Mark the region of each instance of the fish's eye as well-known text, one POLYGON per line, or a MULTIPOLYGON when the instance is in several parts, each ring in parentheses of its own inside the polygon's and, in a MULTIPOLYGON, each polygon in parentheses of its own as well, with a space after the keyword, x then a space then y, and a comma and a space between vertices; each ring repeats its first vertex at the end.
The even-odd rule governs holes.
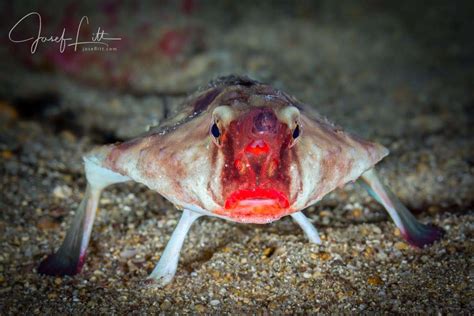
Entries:
POLYGON ((296 126, 293 131, 292 135, 293 139, 295 139, 299 137, 300 133, 300 129, 298 124, 296 124, 296 126))
POLYGON ((214 123, 211 128, 211 133, 215 138, 219 138, 221 134, 218 126, 216 123, 214 123))

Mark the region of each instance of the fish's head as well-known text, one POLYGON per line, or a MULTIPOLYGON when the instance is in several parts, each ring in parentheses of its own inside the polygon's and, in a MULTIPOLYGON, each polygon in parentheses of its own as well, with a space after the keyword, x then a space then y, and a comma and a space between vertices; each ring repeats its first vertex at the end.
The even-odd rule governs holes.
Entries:
MULTIPOLYGON (((274 220, 291 212, 292 197, 294 197, 291 186, 296 182, 291 177, 291 168, 294 164, 295 154, 292 150, 301 134, 300 117, 299 110, 292 105, 282 104, 276 106, 270 101, 270 105, 256 106, 252 103, 235 107, 223 105, 215 108, 213 112, 209 128, 209 133, 220 160, 215 169, 219 178, 221 209, 215 210, 215 212, 238 221, 249 222, 268 222, 274 220)), ((259 102, 263 100, 249 100, 259 102)))

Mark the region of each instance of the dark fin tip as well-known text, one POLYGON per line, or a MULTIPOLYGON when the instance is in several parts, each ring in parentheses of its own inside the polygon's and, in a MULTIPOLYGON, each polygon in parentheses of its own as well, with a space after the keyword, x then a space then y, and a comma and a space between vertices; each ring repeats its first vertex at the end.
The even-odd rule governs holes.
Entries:
POLYGON ((430 245, 439 240, 444 236, 445 232, 442 228, 432 225, 426 225, 422 224, 423 226, 418 234, 410 234, 402 232, 402 234, 407 242, 414 247, 419 248, 423 248, 426 246, 430 245))
POLYGON ((64 258, 57 254, 52 254, 45 259, 41 262, 37 269, 38 273, 46 275, 58 276, 69 275, 74 275, 80 272, 83 264, 83 260, 75 260, 68 258, 64 258))

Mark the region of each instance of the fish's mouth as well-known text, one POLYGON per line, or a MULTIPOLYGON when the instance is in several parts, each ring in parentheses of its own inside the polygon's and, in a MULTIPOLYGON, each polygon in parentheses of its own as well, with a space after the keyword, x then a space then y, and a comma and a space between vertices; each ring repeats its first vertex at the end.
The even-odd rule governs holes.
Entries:
POLYGON ((252 190, 238 190, 232 193, 226 200, 223 210, 218 211, 219 214, 224 215, 238 222, 255 223, 267 223, 278 219, 289 213, 289 201, 285 194, 277 190, 271 189, 254 189, 252 190))

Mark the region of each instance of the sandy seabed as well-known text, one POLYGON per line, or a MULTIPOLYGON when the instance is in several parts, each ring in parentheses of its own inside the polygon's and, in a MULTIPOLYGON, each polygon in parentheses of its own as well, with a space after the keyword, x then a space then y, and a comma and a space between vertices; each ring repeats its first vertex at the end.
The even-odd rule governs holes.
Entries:
MULTIPOLYGON (((50 13, 49 25, 59 25, 61 19, 84 12, 125 39, 115 52, 85 52, 69 55, 57 55, 56 48, 44 45, 31 57, 28 45, 5 45, 0 51, 0 238, 0 314, 130 314, 161 313, 264 314, 362 313, 367 312, 473 314, 472 282, 474 174, 473 107, 474 49, 471 39, 473 9, 469 3, 438 2, 427 7, 404 1, 391 4, 334 2, 260 4, 253 7, 250 1, 207 3, 185 1, 161 6, 122 4, 113 8, 88 5, 66 9, 66 4, 42 8, 42 12, 64 12, 57 17, 50 13), (447 231, 444 239, 430 247, 419 250, 408 247, 380 206, 358 187, 351 184, 328 195, 322 202, 304 212, 320 230, 323 245, 309 244, 301 230, 288 217, 269 225, 243 225, 210 218, 198 219, 186 240, 175 280, 164 288, 149 288, 142 282, 157 262, 181 214, 157 194, 138 184, 121 184, 104 191, 90 243, 88 257, 82 273, 73 277, 49 277, 36 274, 37 263, 59 246, 85 188, 81 156, 96 145, 129 139, 172 115, 187 93, 218 75, 245 74, 284 89, 346 129, 388 147, 392 153, 377 166, 383 178, 422 222, 435 224, 447 231)), ((9 16, 0 28, 5 35, 18 18, 35 9, 19 2, 8 8, 9 16)))

